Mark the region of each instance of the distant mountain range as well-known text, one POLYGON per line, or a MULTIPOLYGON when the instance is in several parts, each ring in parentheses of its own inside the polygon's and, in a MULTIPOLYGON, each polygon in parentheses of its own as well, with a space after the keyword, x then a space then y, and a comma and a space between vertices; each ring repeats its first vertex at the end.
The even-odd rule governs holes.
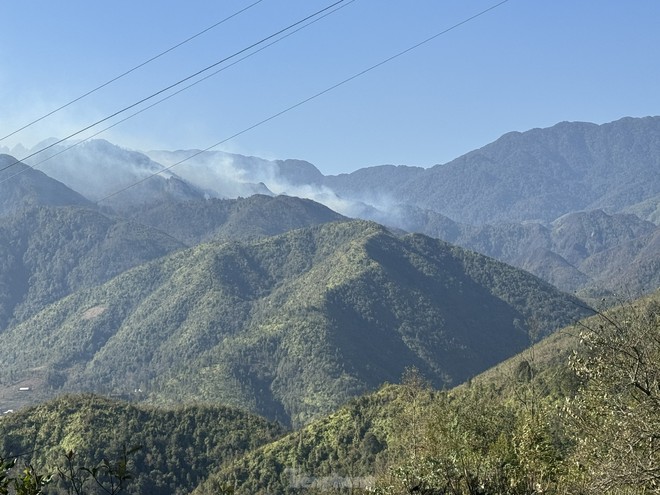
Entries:
POLYGON ((458 222, 474 225, 535 221, 549 223, 570 212, 602 209, 610 213, 645 209, 650 212, 654 202, 656 213, 660 196, 660 185, 657 171, 660 164, 660 116, 639 119, 627 118, 604 125, 564 122, 548 128, 506 134, 494 142, 445 164, 426 169, 399 167, 374 167, 333 179, 328 183, 337 193, 350 198, 379 197, 440 213, 458 222))
POLYGON ((528 274, 456 246, 461 246, 525 270, 563 290, 599 300, 623 289, 626 294, 648 293, 660 285, 658 207, 660 195, 660 118, 652 117, 605 124, 563 123, 550 128, 507 134, 495 142, 444 165, 428 168, 377 166, 338 176, 324 176, 310 163, 300 160, 272 161, 220 152, 176 151, 132 152, 98 139, 66 149, 54 147, 48 160, 33 161, 39 172, 5 155, 0 208, 0 329, 7 352, 0 364, 12 372, 0 381, 7 390, 26 379, 47 396, 63 391, 89 390, 116 393, 142 389, 140 399, 169 403, 179 399, 222 400, 297 425, 328 411, 350 397, 397 378, 407 365, 418 366, 440 387, 457 384, 582 314, 583 304, 528 274), (349 221, 349 217, 375 220, 391 230, 369 222, 349 221), (405 235, 406 231, 423 233, 454 244, 419 235, 405 235))
POLYGON ((310 163, 300 160, 267 160, 222 152, 202 152, 198 150, 131 152, 100 140, 82 143, 65 152, 57 146, 47 151, 53 157, 32 159, 39 169, 89 198, 122 213, 133 215, 137 206, 146 221, 149 210, 178 209, 177 202, 192 201, 202 205, 202 198, 234 198, 262 194, 272 196, 282 194, 312 199, 347 217, 368 219, 407 231, 424 233, 466 247, 534 273, 562 289, 596 295, 604 290, 640 294, 657 288, 654 242, 660 218, 660 117, 628 118, 602 125, 563 122, 550 128, 506 134, 496 141, 448 163, 430 168, 385 165, 361 169, 349 174, 325 176, 310 163), (137 181, 144 181, 110 198, 105 197, 137 181), (583 224, 579 229, 564 226, 569 220, 583 224), (608 239, 603 243, 593 242, 600 238, 608 239))

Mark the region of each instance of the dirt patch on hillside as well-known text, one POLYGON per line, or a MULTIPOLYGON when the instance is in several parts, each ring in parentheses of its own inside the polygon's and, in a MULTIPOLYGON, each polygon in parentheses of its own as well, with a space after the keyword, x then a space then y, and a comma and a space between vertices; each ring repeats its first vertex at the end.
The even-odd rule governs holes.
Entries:
POLYGON ((102 305, 98 305, 88 309, 83 313, 82 318, 84 320, 89 320, 97 317, 104 313, 108 308, 107 307, 107 306, 102 305))

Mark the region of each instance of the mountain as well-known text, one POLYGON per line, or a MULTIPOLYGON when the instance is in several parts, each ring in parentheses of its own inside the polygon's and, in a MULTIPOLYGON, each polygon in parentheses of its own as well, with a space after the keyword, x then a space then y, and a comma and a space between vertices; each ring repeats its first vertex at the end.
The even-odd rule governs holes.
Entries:
POLYGON ((506 134, 496 141, 445 164, 426 169, 388 166, 372 167, 324 179, 324 183, 347 201, 360 201, 374 208, 352 209, 354 215, 408 231, 424 233, 468 248, 529 271, 564 290, 598 294, 603 291, 630 291, 631 296, 650 292, 658 287, 656 279, 650 274, 660 258, 660 252, 642 243, 653 239, 651 221, 657 225, 660 187, 657 170, 660 159, 660 116, 639 119, 627 118, 604 125, 564 122, 549 128, 506 134), (630 249, 644 251, 644 256, 631 265, 621 261, 631 259, 630 249), (595 255, 599 261, 588 260, 595 255))
POLYGON ((651 292, 660 288, 660 259, 658 255, 660 251, 660 228, 656 228, 653 232, 635 239, 629 240, 614 248, 593 255, 582 263, 581 268, 584 272, 592 276, 595 282, 586 289, 597 290, 603 286, 621 297, 634 297, 651 292))
POLYGON ((320 185, 323 181, 323 174, 312 164, 303 160, 289 159, 285 160, 275 160, 279 175, 283 180, 294 186, 315 185, 320 185))
POLYGON ((634 214, 641 218, 645 219, 652 222, 657 225, 660 225, 660 194, 628 207, 623 212, 634 214))
MULTIPOLYGON (((28 160, 27 163, 42 171, 49 176, 62 182, 72 189, 78 191, 90 200, 113 208, 119 211, 125 211, 137 206, 165 200, 181 200, 204 199, 204 192, 169 171, 162 165, 153 161, 142 153, 125 149, 101 139, 97 139, 68 146, 57 145, 28 160), (119 191, 122 193, 107 197, 119 191)), ((44 148, 42 143, 32 148, 31 153, 44 148)))
MULTIPOLYGON (((580 448, 606 416, 616 422, 618 435, 627 435, 626 425, 646 433, 645 441, 656 432, 649 423, 638 422, 644 399, 628 401, 625 418, 592 410, 583 402, 590 392, 590 379, 603 386, 602 377, 576 373, 576 369, 593 359, 600 364, 615 356, 615 374, 619 372, 623 383, 603 397, 603 388, 596 388, 596 393, 605 403, 636 395, 629 371, 639 371, 638 379, 649 377, 656 384, 657 361, 643 359, 658 352, 657 342, 643 342, 627 338, 626 333, 638 336, 637 331, 656 333, 659 315, 660 291, 648 297, 626 303, 605 313, 597 314, 554 333, 531 347, 451 390, 435 391, 413 370, 408 370, 398 385, 385 385, 375 392, 353 399, 332 413, 282 437, 227 462, 209 476, 193 493, 199 495, 216 493, 225 484, 231 482, 237 494, 287 493, 295 489, 312 493, 356 492, 361 493, 442 493, 450 485, 449 493, 529 493, 535 479, 545 484, 544 493, 577 493, 579 487, 587 493, 603 493, 589 477, 599 478, 598 470, 607 467, 608 457, 596 455, 581 457, 579 467, 574 456, 581 455, 580 448), (609 356, 596 353, 589 346, 589 334, 603 337, 615 326, 623 347, 615 347, 609 356), (591 423, 571 423, 585 406, 591 423), (421 482, 426 478, 436 490, 423 491, 421 482), (641 366, 635 367, 635 359, 642 357, 641 366), (624 354, 625 349, 633 349, 638 353, 624 354), (401 482, 408 490, 396 489, 401 482)), ((651 452, 643 466, 654 469, 660 458, 632 435, 632 442, 623 442, 623 456, 651 452)), ((634 474, 629 481, 632 490, 610 490, 615 493, 645 493, 634 474)), ((653 391, 647 401, 655 413, 650 419, 657 425, 657 392, 653 391)), ((602 451, 610 452, 617 439, 601 444, 602 451)), ((614 429, 600 431, 603 438, 612 436, 614 429)))
POLYGON ((438 213, 409 206, 399 206, 391 209, 389 217, 381 218, 383 223, 436 237, 483 254, 525 270, 567 292, 601 290, 625 292, 631 297, 654 291, 659 285, 656 277, 646 275, 640 276, 645 272, 651 273, 660 259, 660 250, 654 240, 659 231, 660 227, 631 214, 608 214, 601 210, 573 212, 559 218, 550 224, 534 222, 489 224, 477 226, 458 223, 438 213))
POLYGON ((571 213, 557 219, 552 223, 552 237, 554 250, 570 263, 578 265, 588 258, 598 253, 612 249, 622 244, 653 233, 657 228, 653 223, 640 220, 636 215, 609 215, 601 210, 587 212, 571 213))
POLYGON ((127 219, 90 208, 68 207, 42 207, 30 208, 0 219, 0 333, 9 324, 21 321, 41 310, 45 306, 79 289, 94 286, 107 281, 126 270, 184 247, 184 243, 193 245, 207 239, 226 240, 248 239, 277 234, 296 228, 344 219, 339 215, 312 201, 286 197, 254 196, 249 198, 234 200, 218 200, 214 199, 181 203, 170 201, 132 210, 132 219, 127 219))
POLYGON ((590 287, 608 288, 617 292, 635 288, 628 296, 632 297, 653 291, 658 287, 657 280, 647 278, 639 279, 636 273, 630 272, 630 258, 635 250, 645 250, 645 257, 638 264, 647 264, 659 259, 660 251, 649 241, 660 229, 656 225, 629 214, 608 214, 600 209, 584 212, 575 212, 562 216, 547 226, 537 223, 484 225, 480 227, 464 228, 454 240, 456 244, 472 249, 531 272, 561 289, 571 292, 590 287), (611 276, 614 272, 619 274, 615 281, 611 276))
MULTIPOLYGON (((387 465, 389 450, 394 451, 398 436, 405 436, 397 420, 409 399, 400 386, 387 384, 377 391, 352 400, 332 413, 282 437, 228 461, 213 472, 193 491, 192 495, 209 495, 217 493, 229 482, 235 485, 237 494, 289 493, 295 491, 303 493, 328 493, 339 492, 342 488, 349 493, 351 488, 357 493, 363 493, 360 489, 373 485, 375 478, 387 465)), ((426 399, 423 406, 429 406, 431 401, 426 399)))
POLYGON ((182 248, 182 244, 164 233, 137 223, 102 213, 94 209, 73 206, 51 207, 40 206, 28 209, 0 219, 0 333, 11 323, 22 321, 41 310, 45 305, 52 303, 76 290, 97 285, 109 280, 123 271, 182 248))
POLYGON ((88 206, 92 204, 81 195, 43 173, 33 169, 24 164, 19 162, 13 157, 9 155, 0 155, 0 206, 0 216, 6 216, 27 207, 42 205, 54 206, 71 205, 88 206))
POLYGON ((457 384, 529 345, 530 339, 547 334, 584 313, 579 302, 529 274, 468 251, 419 235, 397 237, 377 224, 355 221, 329 223, 247 243, 210 243, 174 253, 135 268, 98 287, 82 290, 47 307, 35 316, 5 332, 0 367, 8 371, 2 383, 7 387, 30 380, 36 393, 84 390, 123 394, 138 388, 152 402, 220 401, 298 425, 331 410, 349 398, 398 378, 407 366, 417 366, 438 388, 457 384))
MULTIPOLYGON (((89 395, 77 396, 66 396, 11 414, 5 414, 0 420, 0 452, 7 457, 28 453, 24 460, 43 472, 53 470, 54 466, 66 467, 66 453, 74 451, 73 470, 82 465, 92 469, 106 459, 113 462, 121 456, 123 448, 141 447, 128 457, 132 474, 126 493, 157 494, 188 493, 227 460, 273 440, 284 432, 282 427, 257 416, 235 409, 219 406, 182 406, 170 409, 155 409, 89 395)), ((60 489, 59 493, 69 493, 56 475, 53 485, 60 489)), ((84 493, 97 493, 91 481, 84 493)))
POLYGON ((401 186, 409 181, 425 176, 428 172, 420 167, 381 165, 357 170, 351 173, 325 177, 323 184, 329 187, 342 196, 367 202, 377 207, 383 199, 386 204, 414 204, 414 202, 400 196, 397 192, 401 186))
MULTIPOLYGON (((365 168, 346 174, 323 176, 312 164, 299 160, 272 161, 221 152, 179 151, 175 152, 155 151, 147 153, 152 159, 167 166, 186 160, 177 166, 177 174, 199 187, 206 187, 220 197, 237 197, 242 187, 261 183, 270 191, 321 200, 323 190, 330 191, 347 203, 365 204, 385 214, 391 209, 399 206, 420 208, 441 214, 459 223, 478 226, 486 224, 513 223, 532 221, 547 224, 568 213, 601 209, 610 214, 633 210, 651 220, 657 211, 660 186, 656 171, 660 156, 660 117, 628 118, 601 125, 579 122, 562 122, 550 128, 508 133, 494 142, 447 163, 429 168, 387 165, 365 168)), ((249 194, 257 192, 251 187, 249 194)))
POLYGON ((345 220, 347 219, 324 206, 313 201, 294 197, 280 196, 253 195, 247 198, 229 199, 210 199, 202 201, 174 202, 164 202, 146 207, 134 209, 130 214, 131 219, 156 228, 169 234, 190 246, 209 240, 244 240, 279 234, 295 229, 333 221, 345 220))
POLYGON ((250 157, 218 151, 203 151, 194 149, 173 151, 157 150, 146 152, 149 157, 167 167, 176 167, 176 172, 187 181, 206 191, 211 197, 232 198, 250 196, 254 194, 273 194, 265 183, 271 183, 277 176, 276 163, 257 157, 250 157))
MULTIPOLYGON (((599 211, 619 224, 627 222, 632 230, 622 236, 609 236, 608 250, 631 240, 634 218, 618 216, 634 213, 639 219, 657 222, 660 188, 656 171, 660 156, 660 117, 628 118, 602 125, 567 121, 549 128, 509 133, 492 143, 447 163, 430 168, 386 165, 361 169, 349 174, 325 176, 313 165, 302 160, 271 160, 217 151, 190 150, 137 152, 125 150, 100 139, 82 143, 40 164, 44 171, 95 200, 162 170, 162 176, 153 177, 102 202, 122 214, 153 211, 146 219, 152 226, 159 208, 167 209, 170 202, 201 201, 205 198, 236 198, 260 194, 272 196, 283 194, 311 199, 349 217, 366 219, 408 231, 431 235, 528 270, 564 290, 597 293, 635 286, 640 293, 655 289, 653 277, 644 276, 645 284, 636 283, 635 274, 616 276, 618 287, 613 287, 609 280, 584 271, 591 265, 586 258, 597 253, 568 253, 572 246, 586 246, 591 240, 579 238, 592 234, 565 226, 561 233, 552 222, 564 222, 574 214, 587 214, 593 222, 599 211)), ((188 245, 209 236, 180 232, 188 245)), ((609 274, 621 267, 609 266, 604 268, 609 274)), ((614 266, 618 256, 608 256, 614 266)), ((605 226, 596 226, 596 231, 604 232, 605 226)), ((648 232, 635 238, 648 239, 648 232)))
MULTIPOLYGON (((278 425, 231 408, 195 405, 171 409, 140 406, 87 395, 65 397, 0 418, 0 451, 8 454, 27 453, 26 461, 43 473, 46 466, 65 465, 64 451, 76 450, 75 462, 88 465, 101 457, 111 461, 122 453, 122 446, 142 445, 129 459, 132 474, 127 493, 192 493, 199 495, 219 493, 254 494, 283 493, 410 493, 436 493, 451 485, 453 493, 470 493, 470 488, 483 486, 487 493, 530 493, 529 487, 541 485, 545 493, 602 493, 600 470, 608 469, 618 484, 615 493, 646 493, 654 480, 641 482, 636 467, 621 461, 612 473, 613 449, 623 446, 623 456, 646 454, 639 473, 656 467, 659 459, 651 444, 637 441, 639 432, 652 439, 657 427, 656 391, 646 403, 638 388, 647 382, 630 383, 629 367, 638 358, 658 354, 657 343, 631 340, 621 333, 654 332, 658 325, 660 293, 585 319, 558 332, 453 390, 433 390, 416 369, 406 369, 399 385, 386 384, 374 392, 353 399, 327 415, 286 434, 278 425), (617 404, 633 396, 624 416, 589 409, 594 391, 596 400, 617 404), (613 354, 599 354, 589 343, 593 336, 622 338, 613 354), (580 375, 575 368, 611 362, 615 376, 580 375), (604 419, 623 426, 614 437, 610 428, 599 432, 597 453, 590 448, 590 436, 604 419), (620 374, 621 382, 611 383, 605 398, 601 387, 620 374), (649 421, 640 421, 649 403, 653 413, 649 421), (593 423, 580 423, 584 413, 593 423), (628 348, 639 354, 618 354, 628 348), (634 473, 623 479, 619 474, 634 473)), ((655 372, 634 378, 657 380, 657 359, 643 362, 643 372, 655 372)), ((54 488, 65 489, 56 480, 54 488)))
POLYGON ((323 180, 323 174, 312 164, 303 160, 290 159, 273 161, 251 156, 247 156, 219 151, 182 150, 176 151, 154 150, 145 153, 152 159, 166 166, 176 165, 177 173, 193 184, 207 188, 219 197, 227 197, 248 196, 254 194, 267 194, 268 190, 264 184, 277 193, 285 193, 286 186, 319 186, 323 180))
POLYGON ((562 122, 550 128, 508 133, 494 142, 447 163, 424 170, 390 167, 376 167, 363 169, 339 180, 329 179, 337 193, 353 200, 383 195, 395 204, 400 203, 438 212, 456 221, 473 225, 530 221, 551 222, 561 216, 574 211, 602 209, 610 213, 618 212, 657 197, 660 192, 660 180, 656 171, 660 160, 660 117, 628 118, 602 125, 577 122, 562 122))

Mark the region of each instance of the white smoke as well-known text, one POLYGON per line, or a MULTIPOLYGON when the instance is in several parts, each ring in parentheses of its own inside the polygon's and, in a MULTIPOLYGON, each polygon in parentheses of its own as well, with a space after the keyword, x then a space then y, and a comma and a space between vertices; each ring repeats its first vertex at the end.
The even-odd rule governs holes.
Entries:
MULTIPOLYGON (((56 145, 33 157, 24 162, 41 171, 94 201, 147 177, 164 169, 161 165, 153 161, 143 154, 118 147, 104 140, 93 140, 80 143, 67 150, 71 143, 56 145)), ((28 154, 52 144, 53 140, 48 140, 37 144, 28 154)), ((161 174, 166 179, 173 175, 166 171, 161 174)))
POLYGON ((322 185, 306 184, 294 184, 282 175, 278 162, 255 157, 232 154, 220 151, 199 152, 191 150, 173 152, 167 151, 148 151, 145 155, 167 167, 175 165, 177 175, 201 189, 211 192, 212 197, 234 198, 268 191, 272 194, 293 196, 312 200, 322 204, 339 213, 351 217, 364 217, 368 214, 375 215, 377 209, 373 205, 356 199, 342 198, 330 188, 322 185))
MULTIPOLYGON (((195 187, 207 197, 231 199, 259 194, 295 196, 316 201, 339 213, 349 217, 370 219, 384 223, 397 210, 383 194, 367 198, 342 197, 329 187, 319 184, 305 183, 304 176, 295 177, 295 168, 289 168, 289 177, 282 173, 281 162, 219 151, 200 152, 196 150, 138 152, 125 149, 103 140, 96 139, 80 143, 67 150, 70 143, 55 146, 25 162, 94 201, 102 198, 157 173, 155 177, 144 182, 145 187, 159 179, 180 178, 195 187)), ((24 156, 49 145, 57 140, 51 139, 42 142, 30 150, 15 148, 9 152, 24 156)), ((311 170, 315 168, 310 164, 306 164, 311 170)))

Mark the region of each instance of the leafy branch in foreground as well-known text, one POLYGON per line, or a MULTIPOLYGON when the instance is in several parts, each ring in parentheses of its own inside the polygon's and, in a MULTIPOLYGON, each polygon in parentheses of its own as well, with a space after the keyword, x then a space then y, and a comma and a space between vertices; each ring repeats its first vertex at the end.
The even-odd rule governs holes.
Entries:
POLYGON ((22 470, 18 467, 18 459, 6 460, 0 457, 0 495, 7 495, 11 494, 20 495, 38 495, 42 493, 44 488, 51 482, 52 476, 37 473, 35 469, 29 464, 24 466, 22 470))
POLYGON ((73 450, 66 453, 64 465, 56 467, 56 474, 41 474, 30 464, 25 464, 21 469, 18 457, 7 461, 0 457, 0 495, 39 495, 43 493, 45 488, 53 482, 58 481, 56 489, 59 493, 63 491, 70 495, 83 495, 91 493, 100 493, 110 495, 117 495, 123 492, 129 482, 133 479, 133 475, 129 468, 130 456, 140 450, 141 445, 128 449, 124 447, 117 460, 113 461, 104 458, 100 463, 91 468, 76 465, 76 454, 73 450))
POLYGON ((120 455, 116 461, 111 461, 105 458, 94 467, 75 466, 76 452, 70 451, 65 454, 65 465, 57 469, 60 480, 65 484, 68 495, 81 495, 85 493, 83 489, 86 484, 96 485, 104 493, 108 495, 116 495, 122 492, 130 481, 134 478, 133 474, 129 469, 129 456, 141 450, 142 446, 136 446, 128 449, 124 446, 120 455))
POLYGON ((577 373, 586 379, 586 385, 565 410, 577 441, 575 452, 576 478, 582 483, 585 492, 600 493, 632 488, 651 493, 660 493, 660 302, 653 300, 647 303, 639 302, 626 304, 616 312, 598 313, 596 318, 582 323, 581 340, 586 352, 573 357, 572 364, 577 373))

